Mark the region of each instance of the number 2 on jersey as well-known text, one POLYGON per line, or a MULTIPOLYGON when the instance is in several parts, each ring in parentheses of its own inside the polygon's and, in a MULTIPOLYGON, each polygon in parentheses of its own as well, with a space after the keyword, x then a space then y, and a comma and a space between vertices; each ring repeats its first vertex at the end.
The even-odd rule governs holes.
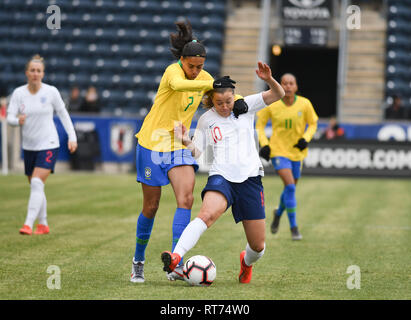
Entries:
POLYGON ((46 152, 47 156, 45 160, 46 162, 51 163, 51 159, 53 155, 53 152, 52 151, 48 151, 46 152))

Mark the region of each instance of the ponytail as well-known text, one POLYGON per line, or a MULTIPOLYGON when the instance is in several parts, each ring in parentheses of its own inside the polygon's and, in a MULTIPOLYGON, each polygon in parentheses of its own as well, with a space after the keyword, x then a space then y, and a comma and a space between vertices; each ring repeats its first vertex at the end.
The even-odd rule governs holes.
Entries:
POLYGON ((199 42, 193 35, 191 23, 187 20, 186 22, 181 21, 175 23, 178 31, 177 33, 171 33, 170 36, 171 51, 173 55, 176 59, 180 59, 180 57, 193 56, 206 57, 206 51, 202 43, 199 42))

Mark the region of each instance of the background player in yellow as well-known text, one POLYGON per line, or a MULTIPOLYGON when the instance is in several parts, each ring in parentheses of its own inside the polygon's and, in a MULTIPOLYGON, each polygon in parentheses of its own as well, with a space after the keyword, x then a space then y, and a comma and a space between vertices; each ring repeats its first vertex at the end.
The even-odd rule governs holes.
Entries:
MULTIPOLYGON (((161 187, 171 183, 176 199, 177 208, 174 214, 172 229, 172 250, 184 229, 190 221, 196 170, 198 166, 190 151, 179 142, 174 143, 174 125, 181 122, 188 128, 205 92, 215 88, 234 88, 234 81, 226 77, 214 80, 210 74, 203 69, 206 58, 206 51, 201 42, 194 38, 190 23, 176 22, 178 32, 170 34, 171 51, 175 58, 180 60, 167 67, 160 82, 154 103, 149 113, 145 118, 141 128, 137 135, 136 159, 137 181, 141 183, 143 194, 143 207, 137 221, 136 247, 132 265, 132 272, 130 281, 139 283, 144 282, 144 274, 145 252, 151 233, 161 194, 161 187)), ((235 109, 238 114, 247 112, 247 107, 243 99, 239 99, 235 109)), ((177 267, 174 273, 166 275, 170 280, 183 279, 181 270, 177 267)))
POLYGON ((276 171, 284 183, 284 188, 280 198, 280 203, 277 209, 274 210, 274 217, 271 226, 271 232, 275 234, 278 230, 281 216, 286 209, 289 220, 292 238, 294 240, 301 240, 302 236, 299 231, 296 220, 296 213, 297 203, 295 194, 297 182, 301 174, 302 162, 307 155, 307 147, 317 129, 317 125, 318 117, 311 103, 308 99, 296 94, 298 88, 296 79, 294 75, 287 73, 282 76, 281 81, 281 85, 285 92, 285 96, 280 100, 259 111, 257 114, 256 128, 259 136, 260 150, 260 156, 269 162, 271 160, 276 171), (269 120, 271 120, 272 126, 272 134, 269 140, 264 131, 266 125, 269 120))

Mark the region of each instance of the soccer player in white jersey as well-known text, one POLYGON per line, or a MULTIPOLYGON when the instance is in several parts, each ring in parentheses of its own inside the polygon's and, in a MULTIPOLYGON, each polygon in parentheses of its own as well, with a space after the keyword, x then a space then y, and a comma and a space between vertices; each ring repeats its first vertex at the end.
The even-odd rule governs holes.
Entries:
POLYGON ((43 58, 35 54, 26 65, 25 73, 27 78, 27 84, 20 86, 13 91, 8 108, 7 120, 10 125, 22 127, 22 146, 24 154, 25 174, 27 175, 31 190, 29 199, 26 219, 23 227, 19 230, 20 234, 31 235, 34 222, 39 219, 34 234, 49 234, 49 229, 47 218, 47 202, 44 190, 44 186, 49 174, 53 172, 60 144, 58 134, 53 119, 54 110, 59 117, 68 136, 68 148, 71 154, 77 149, 77 139, 73 125, 60 94, 55 87, 42 82, 44 75, 45 66, 43 58))
POLYGON ((213 158, 207 184, 201 193, 203 202, 198 216, 190 222, 182 234, 173 252, 165 251, 160 255, 164 265, 164 271, 171 272, 187 252, 194 247, 202 234, 209 227, 231 206, 235 223, 242 222, 247 240, 246 249, 240 253, 241 268, 239 278, 240 283, 249 283, 252 276, 252 265, 263 255, 265 248, 265 222, 264 193, 261 178, 264 174, 262 164, 258 154, 254 137, 254 118, 257 111, 278 100, 284 96, 284 91, 280 85, 272 76, 270 67, 266 63, 258 62, 257 76, 268 84, 269 90, 245 97, 245 101, 248 106, 248 112, 237 117, 232 111, 234 104, 234 90, 230 88, 216 89, 208 92, 204 104, 210 109, 200 117, 194 135, 193 141, 189 138, 187 129, 181 124, 175 127, 176 134, 196 158, 211 145, 213 158))

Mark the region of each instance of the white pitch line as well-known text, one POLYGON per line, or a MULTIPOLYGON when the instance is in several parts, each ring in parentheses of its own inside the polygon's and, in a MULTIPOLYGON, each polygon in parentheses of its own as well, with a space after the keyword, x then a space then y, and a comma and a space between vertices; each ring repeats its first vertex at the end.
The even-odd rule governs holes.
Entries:
MULTIPOLYGON (((373 225, 365 225, 366 228, 375 229, 394 229, 407 230, 411 230, 411 226, 391 226, 373 225)), ((338 225, 320 224, 305 224, 306 226, 315 227, 326 227, 330 228, 335 227, 341 228, 341 225, 336 226, 338 225)), ((349 228, 349 226, 346 226, 346 228, 349 228)))

